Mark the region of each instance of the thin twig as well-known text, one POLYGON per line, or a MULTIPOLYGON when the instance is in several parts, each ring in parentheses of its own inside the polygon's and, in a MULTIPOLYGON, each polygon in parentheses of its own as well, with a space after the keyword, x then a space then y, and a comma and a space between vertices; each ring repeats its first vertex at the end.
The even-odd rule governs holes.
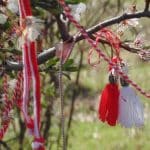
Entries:
POLYGON ((75 87, 72 92, 72 97, 70 109, 69 118, 67 125, 66 140, 66 144, 68 147, 69 133, 71 127, 74 111, 75 107, 75 103, 77 95, 77 93, 79 89, 77 90, 78 85, 79 87, 79 81, 81 70, 82 65, 83 61, 83 52, 84 51, 80 50, 80 59, 78 69, 77 75, 76 76, 75 87))
POLYGON ((65 129, 65 125, 64 110, 64 99, 63 90, 62 75, 62 64, 63 66, 62 61, 62 49, 61 52, 61 57, 59 67, 59 90, 60 96, 61 110, 61 130, 62 144, 62 150, 66 150, 66 142, 65 129))

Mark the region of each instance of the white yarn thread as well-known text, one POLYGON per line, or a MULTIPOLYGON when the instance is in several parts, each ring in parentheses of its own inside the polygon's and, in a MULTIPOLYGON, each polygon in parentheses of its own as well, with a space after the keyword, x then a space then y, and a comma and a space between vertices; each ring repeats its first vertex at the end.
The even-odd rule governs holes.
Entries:
MULTIPOLYGON (((141 102, 140 103, 140 99, 134 90, 129 86, 123 86, 120 91, 119 102, 119 113, 118 122, 123 126, 127 128, 135 127, 133 126, 139 127, 143 126, 144 122, 144 115, 143 106, 141 102)), ((127 63, 126 65, 123 61, 121 68, 123 73, 128 74, 128 70, 127 63)))
POLYGON ((144 116, 143 107, 142 103, 141 103, 139 98, 136 94, 134 90, 129 86, 125 86, 127 87, 122 87, 120 91, 119 104, 119 115, 118 122, 123 126, 127 128, 130 128, 134 126, 139 127, 143 126, 144 122, 144 116))

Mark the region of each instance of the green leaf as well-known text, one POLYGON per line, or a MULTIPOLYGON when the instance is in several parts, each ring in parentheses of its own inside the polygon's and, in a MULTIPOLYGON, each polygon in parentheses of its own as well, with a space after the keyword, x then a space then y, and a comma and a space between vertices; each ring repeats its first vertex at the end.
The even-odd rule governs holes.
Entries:
POLYGON ((78 71, 78 68, 75 66, 71 66, 69 67, 63 68, 65 67, 61 68, 64 70, 62 71, 74 72, 78 71))
POLYGON ((74 64, 74 60, 72 59, 68 59, 62 67, 62 70, 65 71, 74 72, 78 70, 78 69, 74 64))
POLYGON ((73 59, 68 59, 63 66, 63 67, 67 67, 73 65, 74 61, 73 59))
POLYGON ((62 13, 63 10, 59 3, 55 0, 50 1, 52 0, 46 1, 48 0, 44 1, 40 0, 36 3, 36 6, 40 7, 50 12, 55 15, 62 13))
POLYGON ((46 66, 49 68, 55 66, 59 60, 59 59, 55 57, 51 59, 46 63, 46 66))
POLYGON ((52 84, 48 84, 45 89, 45 91, 46 95, 54 97, 55 95, 55 90, 54 83, 50 83, 52 84))
POLYGON ((3 30, 6 30, 10 28, 11 26, 11 25, 8 20, 3 26, 3 30))

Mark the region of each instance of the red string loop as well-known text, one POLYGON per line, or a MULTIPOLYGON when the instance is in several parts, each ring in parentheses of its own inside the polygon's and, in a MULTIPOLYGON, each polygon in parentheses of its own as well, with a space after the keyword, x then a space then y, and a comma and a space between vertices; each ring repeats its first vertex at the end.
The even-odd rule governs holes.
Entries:
MULTIPOLYGON (((105 39, 109 44, 110 42, 111 47, 113 48, 115 52, 117 57, 120 58, 120 39, 116 36, 117 35, 113 33, 110 29, 104 28, 103 29, 96 33, 95 36, 96 36, 95 45, 97 47, 99 42, 102 38, 105 39)), ((94 67, 100 63, 100 55, 99 50, 98 52, 95 48, 91 48, 89 51, 88 58, 88 63, 92 66, 94 67), (94 51, 96 51, 96 52, 98 55, 98 60, 96 61, 97 62, 91 63, 91 58, 94 51)))

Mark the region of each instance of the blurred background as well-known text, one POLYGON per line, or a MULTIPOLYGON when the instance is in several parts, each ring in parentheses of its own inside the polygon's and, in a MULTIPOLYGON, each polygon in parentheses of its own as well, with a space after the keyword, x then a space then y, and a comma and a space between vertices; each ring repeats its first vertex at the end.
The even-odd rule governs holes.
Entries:
MULTIPOLYGON (((66 63, 63 69, 64 76, 63 77, 63 84, 65 104, 65 125, 67 140, 68 150, 149 150, 150 146, 149 142, 150 138, 150 102, 148 98, 145 98, 138 93, 144 106, 144 113, 145 123, 142 128, 136 128, 126 129, 118 125, 114 127, 111 127, 99 121, 97 114, 100 96, 102 90, 108 81, 108 66, 101 58, 101 61, 96 68, 91 67, 87 62, 88 52, 90 48, 89 44, 84 40, 76 44, 72 54, 66 63)), ((42 125, 41 132, 46 140, 46 150, 58 150, 62 149, 61 139, 60 116, 60 103, 58 86, 58 70, 59 62, 57 58, 50 58, 50 60, 39 67, 46 69, 41 74, 41 79, 42 83, 41 87, 42 95, 42 125)), ((86 4, 86 11, 81 16, 80 23, 87 29, 107 19, 120 15, 132 5, 136 5, 137 10, 144 10, 144 0, 88 0, 83 2, 86 4)), ((30 150, 32 139, 27 133, 23 122, 23 118, 16 108, 12 111, 13 117, 11 125, 4 139, 10 149, 23 150, 30 150)), ((121 48, 121 56, 129 64, 129 75, 132 80, 136 82, 139 86, 148 91, 150 91, 150 70, 149 68, 150 62, 144 61, 136 54, 127 51, 121 48)), ((43 49, 47 49, 53 46, 60 41, 60 36, 55 18, 53 15, 55 9, 53 10, 39 6, 35 8, 37 0, 31 2, 34 9, 34 14, 41 19, 46 21, 50 24, 45 25, 44 28, 46 32, 43 38, 43 49)), ((149 18, 142 18, 139 20, 139 24, 136 28, 132 27, 127 29, 121 39, 123 41, 133 41, 139 33, 144 35, 144 47, 150 47, 150 32, 149 28, 150 22, 149 18)), ((3 42, 7 36, 7 32, 8 28, 11 28, 12 21, 9 19, 9 27, 4 29, 6 32, 2 34, 1 42, 3 42)), ((11 47, 5 40, 5 46, 9 49, 12 47, 16 48, 16 40, 12 39, 10 40, 12 45, 11 47)), ((70 24, 69 27, 70 34, 75 34, 77 31, 74 26, 70 24)), ((103 43, 99 45, 104 51, 109 53, 109 47, 103 43)), ((14 56, 10 51, 5 53, 5 60, 7 57, 14 56)), ((115 33, 118 26, 117 24, 110 27, 115 33)), ((11 73, 9 78, 12 79, 16 76, 16 72, 11 73)), ((1 144, 0 146, 1 150, 5 149, 1 144)), ((92 57, 96 60, 96 55, 92 57)))

